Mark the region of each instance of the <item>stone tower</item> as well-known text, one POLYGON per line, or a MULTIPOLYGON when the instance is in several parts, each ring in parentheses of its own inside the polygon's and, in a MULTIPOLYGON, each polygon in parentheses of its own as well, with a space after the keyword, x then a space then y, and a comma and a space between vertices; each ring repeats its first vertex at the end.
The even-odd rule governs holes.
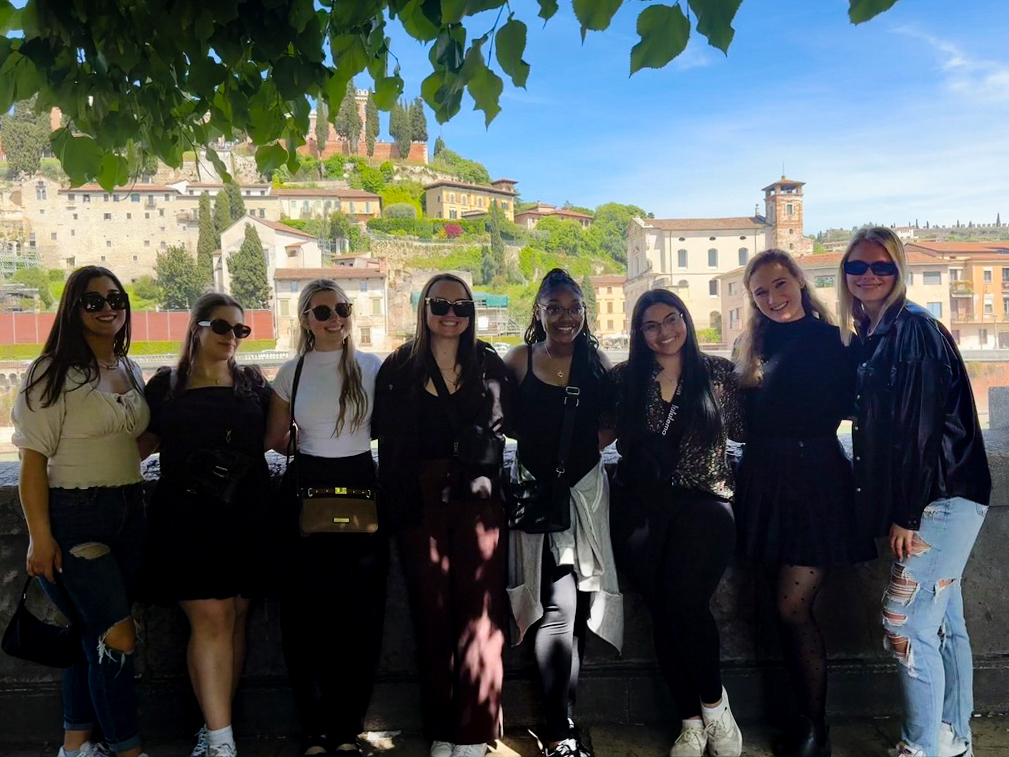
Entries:
POLYGON ((804 182, 791 180, 782 175, 781 179, 763 188, 765 195, 765 217, 771 227, 768 233, 768 247, 778 248, 796 255, 812 253, 812 241, 803 236, 803 190, 804 182))

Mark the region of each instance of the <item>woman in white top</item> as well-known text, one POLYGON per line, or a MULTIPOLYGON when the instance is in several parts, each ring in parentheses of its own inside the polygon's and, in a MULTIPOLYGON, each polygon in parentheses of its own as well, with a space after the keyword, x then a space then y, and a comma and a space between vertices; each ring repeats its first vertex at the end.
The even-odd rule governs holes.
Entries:
POLYGON ((116 276, 104 267, 88 266, 71 273, 64 290, 54 324, 41 355, 27 372, 12 414, 15 427, 14 442, 21 454, 19 492, 30 535, 27 563, 29 575, 39 576, 49 597, 80 629, 83 641, 82 660, 64 672, 64 741, 59 757, 88 757, 103 753, 90 740, 93 727, 98 724, 107 742, 120 757, 137 757, 143 753, 138 732, 133 655, 137 635, 131 612, 142 564, 146 526, 137 440, 150 420, 139 368, 126 357, 130 342, 130 312, 128 296, 116 276))
MULTIPOLYGON (((286 576, 281 616, 284 654, 302 726, 302 753, 306 755, 345 753, 358 756, 357 737, 363 730, 381 644, 388 563, 388 540, 383 526, 374 534, 350 533, 299 535, 293 476, 287 475, 283 489, 289 514, 286 542, 290 550, 285 563, 292 571, 286 576)), ((352 305, 344 291, 331 279, 309 281, 299 296, 299 356, 281 366, 274 382, 267 440, 268 447, 282 446, 293 415, 298 427, 298 484, 377 488, 377 471, 371 451, 371 422, 376 378, 381 362, 377 356, 356 352, 352 335, 352 305), (295 392, 295 377, 301 364, 295 392)))

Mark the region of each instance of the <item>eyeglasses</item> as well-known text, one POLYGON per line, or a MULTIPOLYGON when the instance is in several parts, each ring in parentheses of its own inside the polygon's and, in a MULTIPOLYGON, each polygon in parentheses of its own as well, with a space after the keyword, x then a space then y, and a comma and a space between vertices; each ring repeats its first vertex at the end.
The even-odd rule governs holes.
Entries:
POLYGON ((658 334, 662 330, 667 328, 672 329, 684 321, 684 317, 682 313, 675 311, 668 314, 661 322, 651 321, 645 322, 641 327, 642 333, 650 336, 658 334))
POLYGON ((466 318, 471 318, 475 313, 475 304, 473 300, 463 299, 451 302, 444 298, 434 298, 428 297, 425 301, 429 308, 432 315, 439 316, 444 316, 448 314, 451 309, 457 317, 466 318))
POLYGON ((233 325, 226 320, 218 318, 208 321, 201 321, 196 324, 202 327, 209 327, 215 333, 222 336, 227 334, 232 331, 237 339, 243 339, 247 337, 251 334, 251 328, 245 324, 239 323, 233 325))
POLYGON ((332 308, 327 305, 318 305, 303 312, 308 313, 312 313, 316 319, 321 322, 329 321, 334 313, 342 318, 347 318, 351 316, 352 310, 352 303, 346 302, 339 302, 332 308))
POLYGON ((560 317, 565 313, 577 318, 581 318, 584 314, 586 309, 583 303, 578 302, 567 308, 555 304, 545 305, 538 305, 546 314, 551 319, 555 319, 560 317))
POLYGON ((844 263, 843 267, 845 274, 856 276, 860 276, 866 273, 870 268, 874 275, 884 277, 893 276, 897 274, 898 268, 895 263, 882 261, 870 263, 863 261, 859 261, 849 260, 844 263))
POLYGON ((87 292, 81 296, 80 303, 84 311, 88 313, 95 313, 103 311, 107 302, 111 310, 116 311, 121 311, 126 309, 128 305, 128 295, 124 292, 119 292, 113 291, 104 296, 96 292, 87 292))

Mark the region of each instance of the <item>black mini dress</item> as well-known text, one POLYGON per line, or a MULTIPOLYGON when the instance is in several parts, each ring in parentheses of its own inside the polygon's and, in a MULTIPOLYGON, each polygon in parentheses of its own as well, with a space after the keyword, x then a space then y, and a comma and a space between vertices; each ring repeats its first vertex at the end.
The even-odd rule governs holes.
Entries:
POLYGON ((768 323, 762 350, 764 369, 761 384, 744 392, 747 440, 738 471, 734 501, 740 549, 746 557, 767 563, 821 567, 848 565, 877 557, 873 535, 864 526, 866 519, 856 512, 851 465, 836 436, 839 423, 852 412, 856 361, 840 340, 838 328, 808 315, 795 323, 768 323))

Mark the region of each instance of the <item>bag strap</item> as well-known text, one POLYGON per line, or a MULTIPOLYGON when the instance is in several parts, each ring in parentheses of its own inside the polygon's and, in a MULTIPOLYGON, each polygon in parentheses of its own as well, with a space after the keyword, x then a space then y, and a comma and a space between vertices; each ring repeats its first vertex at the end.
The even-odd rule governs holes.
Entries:
POLYGON ((433 357, 429 355, 427 362, 428 373, 435 387, 447 418, 452 428, 455 439, 453 447, 454 456, 458 457, 459 450, 460 424, 455 412, 455 408, 450 401, 450 393, 441 371, 433 357))
MULTIPOLYGON (((573 355, 568 378, 569 382, 565 388, 564 411, 557 460, 556 473, 558 478, 565 476, 565 468, 568 457, 573 436, 576 411, 580 401, 580 388, 574 384, 577 355, 573 355)), ((531 347, 530 350, 530 372, 532 369, 531 347)))
POLYGON ((290 414, 289 437, 287 449, 287 456, 286 467, 291 468, 292 456, 295 462, 294 468, 295 486, 296 491, 301 489, 298 478, 297 458, 299 446, 297 442, 298 436, 298 427, 295 417, 295 405, 298 387, 300 382, 305 357, 303 353, 299 358, 296 367, 292 387, 290 407, 290 414))

